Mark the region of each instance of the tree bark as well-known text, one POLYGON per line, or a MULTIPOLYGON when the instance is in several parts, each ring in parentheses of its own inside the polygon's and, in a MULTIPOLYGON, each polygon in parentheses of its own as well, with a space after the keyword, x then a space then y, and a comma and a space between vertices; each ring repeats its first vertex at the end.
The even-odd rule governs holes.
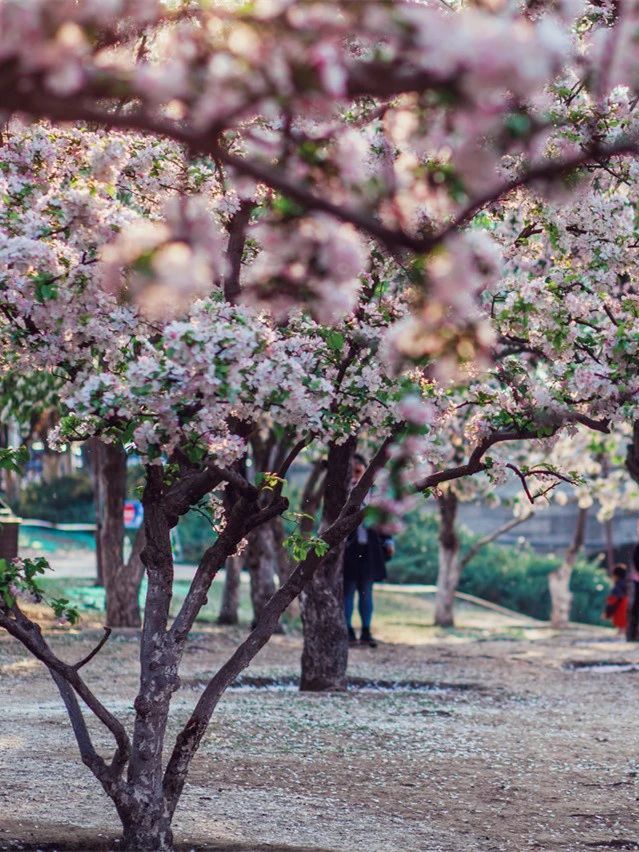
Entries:
POLYGON ((105 587, 107 618, 107 624, 112 627, 125 627, 138 628, 141 624, 141 618, 139 600, 141 582, 144 575, 144 566, 141 560, 141 553, 145 545, 145 532, 143 527, 137 531, 130 557, 126 563, 122 563, 115 575, 111 575, 107 572, 105 579, 105 587))
POLYGON ((178 669, 182 644, 167 633, 174 572, 170 535, 171 524, 162 504, 163 471, 147 466, 147 482, 143 498, 145 547, 140 555, 147 571, 148 581, 140 656, 140 688, 134 703, 135 716, 131 752, 127 776, 128 787, 133 793, 130 801, 129 822, 125 824, 125 849, 172 850, 171 819, 164 801, 162 757, 171 697, 179 686, 178 669))
POLYGON ((123 560, 124 523, 123 514, 126 486, 126 456, 123 448, 118 445, 97 441, 95 448, 95 476, 97 488, 96 511, 96 551, 106 595, 107 615, 107 624, 119 627, 117 610, 114 599, 117 593, 114 588, 116 576, 123 560), (116 624, 111 624, 110 618, 115 618, 116 624))
MULTIPOLYGON (((314 574, 302 593, 300 600, 304 636, 300 688, 304 691, 327 691, 345 689, 348 658, 348 639, 343 606, 343 562, 344 542, 324 562, 314 574)), ((351 474, 351 461, 355 446, 355 438, 349 438, 343 445, 331 445, 328 456, 324 491, 321 529, 325 529, 336 520, 347 498, 351 474)))
MULTIPOLYGON (((627 641, 639 641, 639 615, 635 601, 635 595, 639 594, 639 583, 633 581, 629 583, 628 620, 626 632, 626 637, 627 641)), ((634 481, 639 484, 639 419, 633 423, 633 433, 631 443, 627 445, 626 468, 629 474, 634 481)))
POLYGON ((458 587, 461 571, 461 565, 459 557, 459 540, 456 529, 456 522, 458 503, 458 498, 452 490, 447 490, 437 498, 440 517, 439 546, 439 558, 437 588, 435 600, 435 617, 434 622, 437 626, 446 627, 454 627, 454 598, 458 587))
POLYGON ((123 555, 124 531, 123 509, 126 492, 126 455, 121 446, 100 442, 96 445, 95 463, 97 486, 97 516, 96 547, 98 564, 101 568, 106 600, 106 624, 111 627, 139 628, 141 623, 139 603, 139 591, 144 569, 140 556, 144 543, 144 532, 142 528, 138 533, 129 561, 125 565, 123 555))
POLYGON ((241 290, 241 267, 243 254, 246 241, 246 236, 251 214, 256 206, 254 201, 242 200, 237 211, 233 214, 227 228, 229 236, 227 251, 228 270, 223 282, 225 299, 232 304, 237 303, 241 290))
POLYGON ((227 559, 225 565, 225 579, 222 594, 220 610, 217 621, 219 625, 236 625, 239 621, 239 600, 243 557, 239 556, 234 556, 227 559))
POLYGON ((627 642, 634 642, 639 641, 639 601, 636 599, 639 594, 639 583, 631 579, 627 585, 628 592, 627 613, 626 638, 627 642))
POLYGON ((164 814, 164 799, 160 795, 159 800, 143 808, 139 807, 133 807, 124 814, 120 814, 123 830, 121 848, 127 852, 170 852, 174 849, 171 825, 171 818, 164 814))
POLYGON ((626 468, 629 474, 634 481, 639 484, 639 420, 633 422, 633 428, 632 441, 627 445, 626 464, 626 468))
MULTIPOLYGON (((272 526, 277 554, 277 559, 276 566, 278 577, 280 587, 289 579, 295 567, 289 555, 284 546, 285 534, 284 525, 281 516, 276 516, 272 522, 272 526)), ((286 615, 291 619, 297 619, 300 615, 300 607, 298 598, 295 598, 286 610, 286 615)))
POLYGON ((85 442, 82 449, 84 461, 90 470, 92 480, 96 528, 95 533, 96 567, 96 577, 95 586, 104 586, 104 574, 102 560, 102 548, 100 544, 100 533, 104 498, 101 492, 102 481, 99 475, 100 447, 100 440, 96 437, 92 437, 85 442))
POLYGON ((14 471, 4 470, 2 472, 2 480, 6 497, 9 504, 15 507, 19 505, 20 497, 20 475, 14 471))
POLYGON ((584 543, 586 523, 588 512, 588 508, 580 508, 578 513, 572 542, 565 552, 562 564, 559 568, 548 575, 549 589, 551 600, 551 626, 556 629, 565 629, 569 626, 572 600, 572 595, 570 591, 570 582, 573 569, 584 543))
POLYGON ((268 600, 272 597, 276 589, 277 559, 278 554, 272 524, 268 522, 249 532, 248 541, 247 556, 246 560, 250 575, 250 591, 253 610, 253 625, 255 624, 268 600))

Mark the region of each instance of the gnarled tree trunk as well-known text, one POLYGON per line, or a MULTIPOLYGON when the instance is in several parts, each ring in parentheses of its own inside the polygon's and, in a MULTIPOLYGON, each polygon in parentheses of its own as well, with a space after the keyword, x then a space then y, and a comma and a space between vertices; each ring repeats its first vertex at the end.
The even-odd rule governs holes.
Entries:
POLYGON ((156 799, 146 802, 142 805, 134 806, 124 812, 120 808, 120 817, 123 827, 123 831, 121 848, 127 852, 170 852, 174 849, 171 825, 171 818, 164 815, 164 802, 161 794, 156 799))
POLYGON ((584 542, 588 508, 579 508, 572 542, 565 552, 564 559, 560 567, 548 575, 549 589, 551 600, 551 627, 558 629, 565 629, 569 626, 572 600, 572 595, 570 591, 570 582, 573 569, 584 542))
POLYGON ((243 557, 239 556, 234 556, 227 559, 225 565, 225 577, 221 600, 220 611, 218 616, 217 623, 221 625, 234 625, 239 623, 239 601, 241 578, 241 573, 243 562, 243 557))
POLYGON ((173 579, 173 563, 169 524, 159 498, 162 486, 160 474, 154 470, 149 476, 143 500, 145 517, 144 524, 146 544, 141 554, 149 578, 141 643, 140 670, 140 690, 134 704, 136 712, 127 778, 129 788, 136 792, 128 801, 129 808, 124 821, 124 848, 130 850, 169 850, 173 848, 171 817, 166 807, 163 786, 163 750, 171 697, 179 685, 178 671, 180 656, 176 642, 168 640, 167 631, 173 579))
MULTIPOLYGON (((300 689, 306 691, 321 691, 340 690, 345 688, 348 657, 348 639, 343 606, 343 559, 344 543, 325 559, 300 596, 304 637, 300 689)), ((351 460, 355 447, 355 439, 351 438, 342 445, 331 445, 328 456, 323 501, 322 528, 326 528, 335 521, 347 497, 351 473, 351 460)))
POLYGON ((456 520, 458 504, 458 499, 455 493, 449 489, 444 492, 437 498, 440 517, 439 546, 439 558, 437 588, 435 600, 435 625, 445 627, 454 627, 454 599, 460 579, 461 567, 459 556, 459 540, 456 530, 456 520))

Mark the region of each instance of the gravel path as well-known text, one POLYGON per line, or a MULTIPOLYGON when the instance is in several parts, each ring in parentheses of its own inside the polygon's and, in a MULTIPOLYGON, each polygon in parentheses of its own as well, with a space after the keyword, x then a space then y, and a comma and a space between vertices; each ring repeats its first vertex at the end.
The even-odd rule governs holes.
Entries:
MULTIPOLYGON (((509 636, 489 631, 479 639, 458 634, 421 636, 420 644, 384 643, 377 650, 357 649, 351 654, 351 674, 366 680, 423 682, 422 689, 356 690, 337 695, 301 695, 290 688, 244 688, 226 693, 197 757, 175 826, 177 839, 188 849, 366 850, 370 852, 467 852, 471 850, 544 850, 639 849, 636 726, 639 672, 597 668, 599 663, 639 663, 639 648, 615 641, 608 630, 572 630, 560 638, 548 630, 530 628, 509 636)), ((0 849, 113 849, 118 827, 115 812, 77 756, 67 720, 46 674, 17 644, 2 635, 0 649, 0 849)), ((115 636, 85 671, 92 686, 119 715, 130 722, 135 686, 136 636, 115 636)), ((171 724, 173 735, 193 704, 204 681, 244 634, 243 630, 212 628, 197 633, 185 658, 182 689, 176 694, 171 724)), ((296 675, 301 644, 298 636, 275 637, 248 672, 259 680, 296 675)), ((80 658, 100 634, 96 628, 74 633, 55 631, 52 642, 69 661, 80 658)), ((109 740, 95 727, 98 742, 106 746, 109 740)))

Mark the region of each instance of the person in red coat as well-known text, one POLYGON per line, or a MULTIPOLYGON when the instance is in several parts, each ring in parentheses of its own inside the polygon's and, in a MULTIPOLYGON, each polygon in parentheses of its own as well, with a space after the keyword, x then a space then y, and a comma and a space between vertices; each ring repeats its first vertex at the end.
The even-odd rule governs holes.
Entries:
POLYGON ((620 564, 615 566, 613 571, 614 585, 606 600, 606 604, 605 617, 612 620, 613 625, 617 628, 620 635, 624 635, 627 623, 627 606, 628 602, 627 583, 627 570, 625 565, 620 564))

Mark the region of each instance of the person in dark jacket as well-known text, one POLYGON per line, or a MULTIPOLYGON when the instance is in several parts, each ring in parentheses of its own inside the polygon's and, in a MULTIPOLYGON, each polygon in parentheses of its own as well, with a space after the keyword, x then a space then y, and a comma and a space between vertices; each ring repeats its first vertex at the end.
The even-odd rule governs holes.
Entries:
MULTIPOLYGON (((394 552, 394 545, 391 537, 383 535, 374 528, 361 524, 348 538, 345 546, 343 571, 344 575, 344 611, 350 644, 355 644, 357 639, 352 623, 356 592, 358 596, 358 608, 362 626, 360 644, 374 648, 378 645, 371 633, 371 624, 373 612, 373 584, 386 578, 386 561, 391 558, 394 552)), ((357 453, 353 460, 352 485, 357 483, 367 468, 366 460, 357 453)))

